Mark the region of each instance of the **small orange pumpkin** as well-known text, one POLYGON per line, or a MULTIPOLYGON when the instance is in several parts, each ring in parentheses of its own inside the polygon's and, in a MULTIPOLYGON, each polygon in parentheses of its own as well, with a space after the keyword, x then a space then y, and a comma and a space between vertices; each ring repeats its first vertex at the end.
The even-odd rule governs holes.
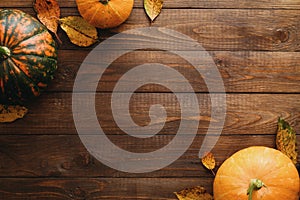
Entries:
POLYGON ((214 200, 290 200, 299 200, 299 176, 296 167, 290 159, 278 150, 266 147, 253 146, 239 151, 226 160, 221 166, 218 171, 215 178, 213 187, 214 193, 214 200))
POLYGON ((112 28, 120 25, 121 24, 129 17, 133 7, 134 1, 135 0, 76 0, 77 6, 78 9, 81 16, 88 22, 92 25, 98 28, 112 28))

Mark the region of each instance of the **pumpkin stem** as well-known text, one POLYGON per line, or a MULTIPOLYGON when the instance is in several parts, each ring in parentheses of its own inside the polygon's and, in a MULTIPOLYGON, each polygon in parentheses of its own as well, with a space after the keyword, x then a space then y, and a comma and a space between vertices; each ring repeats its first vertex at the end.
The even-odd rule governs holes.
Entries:
POLYGON ((264 183, 261 180, 257 179, 251 179, 249 187, 247 191, 248 199, 248 200, 252 200, 252 195, 254 190, 258 190, 262 188, 262 187, 266 187, 264 183))
POLYGON ((99 0, 100 2, 100 3, 104 4, 108 4, 109 0, 99 0))
POLYGON ((8 48, 4 46, 0 46, 0 57, 1 61, 3 59, 5 59, 11 56, 11 52, 8 48))

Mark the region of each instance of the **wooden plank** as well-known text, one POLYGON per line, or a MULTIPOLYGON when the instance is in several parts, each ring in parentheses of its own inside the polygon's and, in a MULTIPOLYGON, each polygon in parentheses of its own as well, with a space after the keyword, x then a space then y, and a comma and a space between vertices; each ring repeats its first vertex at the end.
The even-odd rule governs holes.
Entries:
MULTIPOLYGON (((151 26, 156 27, 163 27, 171 29, 187 35, 201 44, 207 50, 232 50, 237 51, 241 50, 276 51, 299 51, 299 34, 297 30, 299 30, 298 16, 300 15, 300 10, 277 10, 245 9, 180 9, 165 9, 151 26)), ((105 39, 117 33, 140 27, 149 27, 150 23, 143 9, 134 9, 128 20, 122 25, 116 28, 104 31, 99 30, 101 39, 105 39)), ((59 34, 63 42, 61 49, 79 49, 74 45, 70 44, 65 34, 60 29, 59 34)), ((62 10, 62 16, 78 15, 78 11, 74 8, 66 8, 62 10)), ((35 12, 30 8, 23 8, 21 9, 35 16, 35 12)), ((111 47, 117 49, 121 46, 117 44, 111 47)), ((153 37, 153 41, 157 42, 158 38, 153 37)))
MULTIPOLYGON (((278 51, 291 51, 300 50, 296 43, 300 40, 298 31, 299 27, 298 18, 299 14, 298 10, 239 10, 223 9, 218 10, 212 9, 203 10, 201 9, 165 9, 151 26, 165 27, 185 34, 197 41, 207 50, 255 50, 278 51)), ((148 20, 143 10, 136 8, 126 23, 115 29, 119 32, 130 29, 143 26, 147 26, 148 20)), ((153 38, 154 41, 158 38, 153 38)))
POLYGON ((4 199, 9 199, 52 200, 81 199, 89 200, 104 199, 109 199, 113 200, 120 199, 138 199, 175 200, 176 198, 174 194, 175 191, 179 191, 187 187, 193 187, 198 185, 205 186, 208 192, 212 193, 212 179, 184 178, 138 178, 134 179, 128 178, 116 178, 112 179, 106 178, 80 179, 25 179, 19 178, 17 179, 2 179, 0 182, 0 189, 1 187, 0 196, 4 199))
MULTIPOLYGON (((222 134, 275 134, 277 121, 278 117, 283 117, 291 123, 299 133, 300 131, 300 107, 299 94, 227 94, 227 113, 225 123, 222 134)), ((29 113, 22 119, 10 124, 0 124, 1 134, 77 134, 74 125, 72 113, 72 93, 51 93, 44 94, 36 101, 29 105, 29 113)), ((160 104, 164 106, 168 114, 168 118, 165 127, 161 130, 160 134, 172 134, 176 133, 180 122, 181 110, 175 95, 171 93, 138 93, 131 96, 130 108, 131 116, 139 125, 147 125, 149 122, 149 109, 151 105, 160 104)), ((116 125, 110 109, 111 93, 100 93, 96 95, 96 103, 95 107, 103 130, 108 134, 124 134, 116 125)), ((196 120, 200 119, 198 134, 206 134, 210 117, 211 106, 209 94, 197 94, 201 116, 195 115, 195 119, 184 119, 187 120, 196 120)), ((116 107, 116 111, 122 114, 121 107, 116 107)), ((157 121, 157 126, 165 121, 157 121)), ((192 115, 194 111, 192 107, 190 111, 192 115)), ((97 130, 99 128, 93 127, 97 130)))
MULTIPOLYGON (((209 178, 213 177, 210 171, 206 170, 202 165, 198 156, 204 136, 197 136, 188 150, 176 161, 170 165, 160 170, 148 173, 138 174, 121 172, 108 167, 103 164, 94 157, 88 153, 78 136, 68 136, 64 135, 52 136, 42 135, 44 136, 0 136, 0 177, 87 177, 111 177, 133 177, 137 178, 146 177, 190 177, 209 178)), ((217 162, 217 169, 225 160, 238 150, 251 146, 262 146, 275 147, 275 134, 271 135, 240 135, 230 136, 222 135, 212 150, 217 162)), ((165 146, 174 137, 161 135, 146 139, 133 139, 123 136, 108 136, 114 143, 125 150, 133 152, 151 152, 165 146)), ((167 154, 169 156, 176 151, 183 151, 179 148, 167 154)), ((160 159, 167 159, 166 155, 161 155, 160 159)), ((299 140, 300 136, 296 138, 299 140)))
MULTIPOLYGON (((172 0, 164 0, 164 8, 253 8, 276 9, 300 9, 300 0, 287 0, 283 1, 271 0, 255 0, 251 1, 243 0, 212 0, 208 1, 202 0, 193 1, 189 0, 176 1, 172 0)), ((32 7, 32 0, 12 0, 8 3, 4 1, 0 1, 0 7, 13 7, 17 8, 32 7)), ((76 7, 76 3, 75 0, 58 0, 60 7, 76 7)), ((134 6, 140 8, 143 6, 142 1, 135 0, 134 6)))
MULTIPOLYGON (((300 65, 298 64, 300 59, 300 52, 238 52, 216 51, 214 52, 209 52, 213 61, 216 65, 223 80, 226 92, 243 92, 252 93, 250 92, 260 93, 264 92, 269 93, 300 93, 300 65)), ((147 63, 158 63, 163 64, 181 73, 191 85, 196 92, 209 92, 203 79, 203 75, 196 71, 195 67, 190 64, 186 59, 172 53, 163 51, 135 51, 124 55, 115 60, 101 77, 100 84, 97 90, 99 92, 109 92, 113 91, 115 85, 124 74, 135 67, 147 63)), ((73 90, 73 86, 77 72, 86 57, 90 51, 84 50, 59 50, 59 68, 55 79, 48 90, 52 92, 59 91, 70 92, 73 90)), ((151 84, 143 87, 137 90, 143 92, 169 92, 167 88, 151 84)), ((177 92, 186 92, 187 88, 184 85, 183 80, 172 78, 172 84, 177 92)), ((135 79, 126 79, 128 86, 136 81, 135 79)), ((214 81, 214 85, 221 84, 217 81, 214 81)), ((95 72, 90 71, 92 76, 95 72)), ((208 62, 203 59, 203 63, 208 62)), ((210 92, 219 92, 215 91, 210 90, 210 92)), ((212 66, 207 66, 208 69, 212 66)))
MULTIPOLYGON (((133 52, 118 59, 107 71, 99 85, 95 108, 100 123, 110 140, 125 150, 136 152, 148 152, 161 148, 172 140, 178 129, 181 117, 180 107, 175 96, 166 88, 155 85, 146 85, 138 90, 143 93, 134 94, 130 103, 131 116, 138 125, 146 125, 150 122, 149 109, 152 104, 163 104, 168 114, 166 125, 158 135, 148 139, 137 139, 127 136, 118 128, 111 113, 110 104, 111 92, 117 80, 129 69, 145 62, 160 62, 180 72, 189 80, 196 92, 201 110, 201 117, 194 115, 194 118, 185 120, 200 120, 197 136, 188 151, 175 162, 163 169, 151 173, 139 174, 122 173, 106 166, 89 154, 78 137, 73 121, 71 93, 77 71, 84 58, 96 45, 88 48, 79 48, 69 42, 64 32, 59 30, 59 35, 63 41, 59 53, 59 70, 56 78, 46 93, 42 97, 28 105, 30 112, 25 118, 11 124, 0 124, 0 199, 51 199, 55 200, 78 199, 175 199, 173 192, 190 186, 203 185, 212 193, 213 175, 202 167, 198 157, 198 153, 210 122, 211 106, 209 95, 203 80, 186 61, 166 52, 150 51, 133 52)), ((259 0, 248 1, 244 0, 215 0, 181 1, 165 0, 162 12, 152 26, 169 28, 190 36, 209 50, 223 78, 227 94, 227 113, 225 125, 221 136, 213 151, 217 161, 217 168, 228 157, 238 150, 253 145, 275 146, 276 123, 279 116, 289 120, 298 133, 297 140, 300 140, 300 120, 299 47, 299 28, 300 0, 275 1, 259 0)), ((102 41, 120 32, 140 27, 149 27, 149 21, 142 7, 142 1, 135 1, 135 7, 128 21, 119 27, 108 30, 98 30, 102 41)), ((35 16, 31 0, 0 1, 0 8, 19 8, 35 16)), ((58 0, 62 10, 62 16, 79 15, 74 0, 58 0)), ((188 95, 181 81, 174 81, 175 89, 184 95, 188 95)), ((117 43, 110 48, 117 51, 121 45, 117 43)), ((159 38, 153 37, 151 41, 160 43, 159 38)), ((120 107, 117 108, 118 113, 122 114, 120 107)), ((128 85, 135 81, 127 80, 128 85)), ((163 120, 156 123, 163 124, 163 120)))

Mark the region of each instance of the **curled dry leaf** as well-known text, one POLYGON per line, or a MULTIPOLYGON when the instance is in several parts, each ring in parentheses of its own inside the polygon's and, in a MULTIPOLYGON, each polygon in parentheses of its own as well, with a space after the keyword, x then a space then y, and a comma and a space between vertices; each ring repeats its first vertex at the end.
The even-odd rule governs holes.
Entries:
POLYGON ((56 0, 35 0, 34 4, 34 8, 37 13, 37 16, 40 21, 47 27, 47 29, 54 33, 57 38, 61 44, 61 41, 58 36, 57 34, 58 26, 58 21, 60 17, 60 8, 56 0))
POLYGON ((27 108, 18 105, 14 106, 10 105, 11 106, 1 105, 0 103, 0 123, 5 123, 12 122, 20 118, 22 118, 27 114, 28 110, 27 108))
POLYGON ((206 192, 205 188, 200 186, 197 186, 193 188, 188 188, 183 190, 179 192, 176 192, 174 193, 179 200, 213 200, 213 196, 206 192))
POLYGON ((160 14, 163 4, 163 0, 144 0, 144 8, 147 14, 151 20, 153 22, 156 17, 160 14))
POLYGON ((211 152, 209 152, 205 154, 201 159, 202 164, 207 168, 207 169, 212 170, 214 169, 216 164, 214 156, 211 152))
POLYGON ((91 25, 81 17, 79 16, 71 16, 60 19, 60 25, 62 29, 66 32, 71 42, 76 45, 83 47, 86 47, 91 45, 98 41, 98 37, 97 30, 94 26, 91 25))
POLYGON ((296 133, 294 129, 289 125, 289 123, 284 120, 280 118, 279 118, 278 122, 278 126, 276 138, 276 146, 278 150, 282 152, 286 155, 292 160, 294 164, 297 164, 297 160, 298 154, 297 150, 296 133))

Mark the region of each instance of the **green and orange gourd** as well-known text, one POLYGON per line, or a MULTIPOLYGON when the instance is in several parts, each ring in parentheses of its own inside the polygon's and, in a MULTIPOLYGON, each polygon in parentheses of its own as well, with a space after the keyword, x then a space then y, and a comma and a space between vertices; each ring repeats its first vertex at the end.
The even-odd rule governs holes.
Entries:
POLYGON ((45 26, 40 23, 37 19, 19 10, 13 9, 8 10, 4 9, 0 9, 0 104, 18 104, 31 99, 34 97, 39 96, 40 92, 44 89, 53 78, 54 73, 57 68, 57 50, 55 42, 45 26))

